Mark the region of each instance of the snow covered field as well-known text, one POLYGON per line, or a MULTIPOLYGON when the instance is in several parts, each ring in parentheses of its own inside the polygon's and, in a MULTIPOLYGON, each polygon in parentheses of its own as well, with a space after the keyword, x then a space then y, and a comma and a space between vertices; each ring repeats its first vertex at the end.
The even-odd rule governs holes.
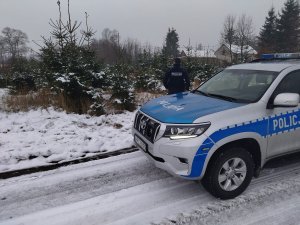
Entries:
POLYGON ((50 108, 47 110, 37 110, 26 112, 12 113, 0 112, 0 172, 59 162, 70 160, 125 148, 133 146, 131 132, 131 128, 135 113, 127 112, 120 114, 96 117, 86 115, 68 114, 50 108))
POLYGON ((254 179, 245 193, 233 200, 222 201, 214 198, 206 192, 200 184, 175 178, 156 168, 150 163, 142 153, 136 152, 105 159, 61 168, 51 171, 18 177, 0 181, 0 225, 70 225, 134 225, 155 224, 168 225, 172 224, 203 225, 278 225, 286 224, 291 225, 298 225, 300 220, 300 162, 299 155, 293 158, 292 162, 287 162, 282 165, 272 164, 262 171, 261 177, 254 179))

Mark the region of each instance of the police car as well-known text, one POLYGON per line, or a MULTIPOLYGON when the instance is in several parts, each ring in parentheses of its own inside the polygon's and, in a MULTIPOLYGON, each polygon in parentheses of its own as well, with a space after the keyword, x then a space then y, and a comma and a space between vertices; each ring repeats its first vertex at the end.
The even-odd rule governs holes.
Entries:
POLYGON ((133 134, 136 145, 154 162, 156 166, 172 174, 182 178, 193 180, 201 180, 204 187, 213 195, 222 199, 228 199, 236 197, 244 191, 251 181, 252 177, 258 176, 260 170, 268 160, 283 155, 292 153, 300 149, 300 111, 299 107, 300 81, 300 54, 292 53, 290 54, 264 54, 261 59, 251 63, 236 65, 227 68, 211 78, 195 90, 161 97, 150 101, 141 107, 136 115, 133 127, 133 134))

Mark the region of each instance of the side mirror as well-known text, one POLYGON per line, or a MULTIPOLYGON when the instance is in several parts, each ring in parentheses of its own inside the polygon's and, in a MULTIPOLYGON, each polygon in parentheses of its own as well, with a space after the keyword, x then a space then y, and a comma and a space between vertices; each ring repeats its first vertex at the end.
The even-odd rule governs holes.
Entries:
POLYGON ((278 94, 274 100, 274 104, 273 102, 274 107, 294 107, 298 106, 300 99, 300 98, 299 94, 293 93, 280 93, 282 94, 278 94))

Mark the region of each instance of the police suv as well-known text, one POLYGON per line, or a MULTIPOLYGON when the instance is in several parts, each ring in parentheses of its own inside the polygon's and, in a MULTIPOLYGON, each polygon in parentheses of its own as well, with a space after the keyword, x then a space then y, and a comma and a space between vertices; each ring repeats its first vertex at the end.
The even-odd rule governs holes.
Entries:
POLYGON ((133 128, 133 134, 136 145, 154 162, 156 166, 174 175, 191 180, 201 180, 204 187, 213 195, 222 199, 228 199, 236 197, 246 189, 253 176, 258 176, 260 170, 268 160, 283 155, 292 153, 300 149, 300 111, 299 107, 300 81, 300 54, 293 53, 289 54, 264 54, 261 59, 251 63, 231 66, 211 78, 195 90, 165 96, 152 100, 141 107, 136 115, 133 128))

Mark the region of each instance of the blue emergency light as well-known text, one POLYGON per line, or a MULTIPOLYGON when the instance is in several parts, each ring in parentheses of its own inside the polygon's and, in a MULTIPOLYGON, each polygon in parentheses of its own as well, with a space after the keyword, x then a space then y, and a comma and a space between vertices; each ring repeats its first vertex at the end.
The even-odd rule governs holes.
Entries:
POLYGON ((261 55, 261 59, 269 60, 274 59, 300 59, 300 53, 273 53, 269 54, 263 54, 261 55))

